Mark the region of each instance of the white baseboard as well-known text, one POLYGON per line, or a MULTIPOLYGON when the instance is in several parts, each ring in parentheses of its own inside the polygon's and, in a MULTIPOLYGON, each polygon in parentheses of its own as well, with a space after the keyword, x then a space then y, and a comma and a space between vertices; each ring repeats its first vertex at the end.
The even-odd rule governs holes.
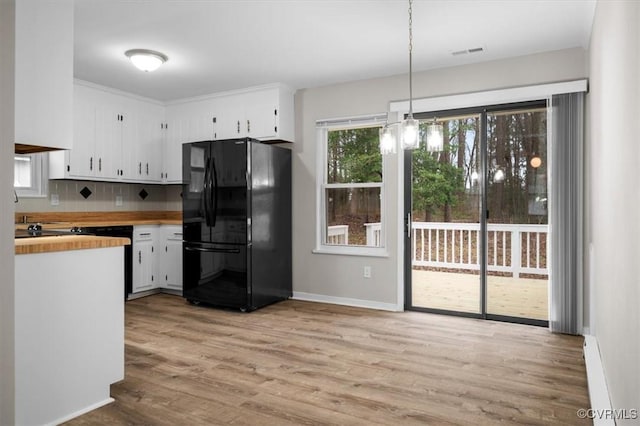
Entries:
POLYGON ((49 425, 51 426, 58 425, 65 422, 94 410, 103 406, 111 403, 115 401, 113 398, 110 397, 106 399, 93 404, 80 410, 65 416, 56 420, 49 425))
MULTIPOLYGON (((601 358, 596 337, 591 335, 584 335, 584 354, 591 408, 595 413, 611 412, 612 408, 601 358)), ((594 426, 615 426, 615 421, 611 418, 605 418, 608 416, 593 416, 593 422, 594 426)))
POLYGON ((302 292, 293 292, 292 299, 299 300, 333 304, 365 308, 388 311, 398 311, 398 307, 394 304, 358 299, 338 297, 302 292))

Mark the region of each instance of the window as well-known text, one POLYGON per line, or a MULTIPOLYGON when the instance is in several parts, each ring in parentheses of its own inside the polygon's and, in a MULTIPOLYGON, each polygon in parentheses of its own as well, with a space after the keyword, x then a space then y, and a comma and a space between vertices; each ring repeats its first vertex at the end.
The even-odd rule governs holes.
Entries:
POLYGON ((319 147, 323 150, 319 153, 318 172, 318 206, 318 252, 367 255, 386 255, 384 248, 383 203, 384 184, 383 159, 379 149, 379 130, 383 122, 377 117, 354 121, 334 123, 323 122, 318 124, 319 147))
POLYGON ((19 154, 15 154, 14 159, 14 188, 19 197, 46 197, 47 193, 47 163, 48 157, 45 152, 40 154, 31 154, 27 155, 19 154))

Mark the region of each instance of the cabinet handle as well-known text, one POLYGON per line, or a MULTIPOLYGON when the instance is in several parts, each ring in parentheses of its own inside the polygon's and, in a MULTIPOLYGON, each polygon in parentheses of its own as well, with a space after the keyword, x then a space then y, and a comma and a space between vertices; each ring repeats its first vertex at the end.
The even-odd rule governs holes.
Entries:
POLYGON ((140 249, 138 254, 139 254, 138 258, 139 256, 139 264, 141 264, 141 252, 140 249))
POLYGON ((99 169, 97 169, 101 172, 102 169, 101 164, 101 158, 99 158, 99 169))
POLYGON ((140 161, 139 163, 139 175, 140 175, 142 174, 141 163, 140 161))
POLYGON ((237 132, 239 135, 240 131, 240 122, 238 119, 237 124, 237 132))
POLYGON ((251 130, 250 124, 250 120, 247 120, 247 133, 250 133, 251 132, 250 128, 251 130))
POLYGON ((90 171, 94 170, 93 169, 93 157, 90 157, 90 171))
POLYGON ((146 175, 149 175, 149 165, 150 164, 146 163, 146 175))

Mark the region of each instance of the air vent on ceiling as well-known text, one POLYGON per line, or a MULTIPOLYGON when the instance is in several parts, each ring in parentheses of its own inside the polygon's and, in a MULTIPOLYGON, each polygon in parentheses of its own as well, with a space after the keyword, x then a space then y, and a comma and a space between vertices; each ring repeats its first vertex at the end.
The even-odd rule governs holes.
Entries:
POLYGON ((473 48, 465 49, 453 51, 451 52, 452 56, 459 56, 463 55, 468 54, 480 53, 485 51, 484 47, 477 47, 473 48))

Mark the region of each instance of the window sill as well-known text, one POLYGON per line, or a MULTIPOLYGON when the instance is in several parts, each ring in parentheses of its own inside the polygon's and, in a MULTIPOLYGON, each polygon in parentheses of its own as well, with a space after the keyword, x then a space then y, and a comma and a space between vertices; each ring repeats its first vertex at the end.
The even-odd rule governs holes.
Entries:
POLYGON ((46 198, 49 196, 46 194, 42 194, 34 191, 28 192, 26 191, 16 190, 17 195, 19 199, 38 198, 46 198))
POLYGON ((389 258, 389 253, 385 248, 342 246, 322 246, 311 251, 315 254, 342 255, 368 257, 389 258))

